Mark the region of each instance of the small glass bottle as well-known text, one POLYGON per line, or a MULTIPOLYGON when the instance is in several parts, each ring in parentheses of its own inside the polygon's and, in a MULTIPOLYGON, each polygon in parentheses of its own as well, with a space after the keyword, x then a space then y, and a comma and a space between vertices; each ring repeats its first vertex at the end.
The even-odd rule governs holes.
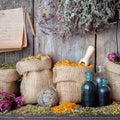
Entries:
POLYGON ((101 78, 101 82, 99 82, 98 87, 98 103, 100 107, 103 106, 105 106, 111 104, 111 98, 110 87, 108 85, 108 79, 106 78, 101 78))
POLYGON ((85 107, 95 107, 95 103, 96 91, 96 84, 95 86, 93 79, 94 81, 93 76, 93 72, 88 72, 84 73, 86 74, 86 80, 84 84, 82 86, 82 106, 85 107))
POLYGON ((101 82, 101 78, 104 78, 105 77, 105 73, 104 66, 98 65, 100 66, 97 66, 95 77, 94 80, 95 78, 96 85, 100 84, 98 83, 101 82))
MULTIPOLYGON (((105 73, 104 66, 100 65, 96 67, 96 72, 94 77, 94 81, 97 89, 98 89, 98 85, 101 84, 101 79, 105 77, 105 73)), ((98 95, 97 91, 96 94, 96 107, 99 106, 98 95)))

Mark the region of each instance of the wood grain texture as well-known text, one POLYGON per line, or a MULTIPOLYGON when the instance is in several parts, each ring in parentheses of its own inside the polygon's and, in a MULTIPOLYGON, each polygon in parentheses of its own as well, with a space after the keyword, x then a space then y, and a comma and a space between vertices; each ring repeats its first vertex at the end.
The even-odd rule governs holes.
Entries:
MULTIPOLYGON (((105 56, 106 58, 108 54, 113 52, 117 52, 117 45, 118 47, 118 51, 120 54, 120 9, 119 12, 119 18, 118 29, 116 29, 117 25, 117 24, 110 27, 109 30, 106 30, 104 31, 100 34, 98 34, 97 47, 97 54, 96 58, 97 60, 97 65, 101 65, 99 64, 103 65, 104 64, 105 56), (118 41, 116 43, 116 34, 117 32, 117 37, 118 41)), ((119 0, 119 4, 120 2, 120 0, 119 0)))
MULTIPOLYGON (((28 43, 28 47, 20 51, 11 52, 5 53, 0 53, 0 62, 13 63, 15 63, 23 57, 27 56, 28 55, 33 55, 33 38, 28 22, 26 18, 25 17, 25 21, 27 30, 28 43)), ((28 11, 31 13, 32 19, 33 21, 33 0, 0 0, 0 10, 10 9, 14 8, 23 7, 25 12, 28 11)))
POLYGON ((120 20, 119 22, 118 31, 117 32, 118 44, 118 51, 120 54, 120 20))
POLYGON ((120 115, 113 115, 115 116, 111 115, 106 115, 92 116, 91 115, 87 116, 76 116, 78 117, 72 116, 66 116, 68 115, 61 116, 63 115, 59 116, 61 115, 57 116, 56 114, 56 116, 52 114, 52 115, 37 116, 27 116, 29 117, 25 116, 27 117, 23 116, 14 116, 16 115, 8 116, 10 117, 3 115, 5 116, 0 116, 0 120, 9 120, 7 119, 12 120, 24 120, 22 119, 27 120, 119 120, 120 119, 120 115))
POLYGON ((0 116, 0 120, 7 120, 5 119, 14 120, 24 120, 22 119, 27 120, 120 120, 120 115, 113 115, 115 116, 111 115, 106 115, 92 116, 91 115, 85 116, 78 116, 74 117, 76 116, 72 116, 64 115, 65 116, 61 115, 62 116, 58 115, 60 116, 55 115, 51 114, 53 115, 49 114, 51 115, 47 115, 35 116, 14 116, 16 115, 9 116, 9 118, 6 116, 0 116))
MULTIPOLYGON (((120 8, 119 10, 119 15, 118 28, 117 34, 118 42, 118 51, 120 54, 120 8)), ((120 0, 119 0, 119 4, 120 4, 120 0)))
MULTIPOLYGON (((50 55, 53 59, 54 63, 55 62, 59 60, 69 59, 75 61, 79 61, 84 55, 88 46, 91 45, 95 46, 94 45, 94 35, 87 35, 83 37, 77 36, 72 37, 71 40, 63 40, 63 39, 59 37, 55 37, 53 34, 49 33, 49 35, 44 34, 41 30, 42 30, 41 26, 39 24, 40 21, 44 12, 45 9, 46 11, 47 15, 50 9, 47 4, 48 1, 38 0, 35 0, 34 3, 34 17, 35 15, 34 22, 35 28, 37 32, 36 33, 34 50, 35 52, 35 54, 40 53, 44 53, 50 55), (41 3, 39 2, 41 1, 41 3)), ((48 24, 48 27, 52 27, 52 24, 48 24)), ((48 30, 46 30, 44 31, 48 33, 48 30)), ((94 60, 94 57, 93 58, 94 60)))
MULTIPOLYGON (((106 30, 99 34, 98 33, 97 46, 97 65, 103 65, 104 64, 105 56, 106 58, 108 54, 113 52, 117 52, 116 36, 116 25, 114 25, 108 30, 106 30)), ((120 41, 120 38, 117 39, 120 41)))

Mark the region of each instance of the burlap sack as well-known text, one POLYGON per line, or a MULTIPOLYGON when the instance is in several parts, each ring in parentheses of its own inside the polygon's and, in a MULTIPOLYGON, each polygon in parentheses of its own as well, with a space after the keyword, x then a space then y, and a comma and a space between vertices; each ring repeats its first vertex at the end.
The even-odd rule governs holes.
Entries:
POLYGON ((17 94, 18 90, 18 86, 17 82, 10 82, 0 81, 0 92, 5 92, 13 94, 17 94))
POLYGON ((61 103, 69 101, 77 103, 81 102, 81 89, 83 81, 79 82, 81 83, 73 82, 61 82, 57 83, 56 88, 56 89, 58 93, 59 98, 59 102, 61 105, 61 103))
POLYGON ((109 80, 109 82, 111 89, 112 96, 113 100, 118 101, 120 101, 120 65, 114 63, 110 61, 106 58, 105 61, 104 65, 106 72, 106 74, 109 80))
POLYGON ((20 75, 22 75, 26 72, 34 71, 38 71, 46 69, 50 69, 51 67, 52 61, 50 57, 48 56, 43 56, 42 55, 41 60, 37 59, 34 59, 22 61, 17 62, 16 67, 17 70, 20 75))
POLYGON ((15 70, 17 69, 0 69, 0 81, 11 82, 18 80, 20 76, 19 75, 17 71, 15 70))
POLYGON ((55 66, 53 69, 53 82, 55 83, 65 81, 73 81, 74 82, 80 80, 82 81, 85 80, 85 72, 92 71, 94 71, 94 66, 92 65, 90 66, 85 66, 87 67, 83 66, 74 66, 76 67, 72 66, 55 66))
POLYGON ((28 104, 28 103, 32 104, 37 103, 37 96, 39 92, 43 89, 45 89, 52 86, 53 85, 52 78, 52 72, 49 70, 42 70, 44 71, 36 72, 29 72, 24 74, 23 79, 21 83, 20 89, 21 91, 21 93, 24 99, 24 104, 28 104))

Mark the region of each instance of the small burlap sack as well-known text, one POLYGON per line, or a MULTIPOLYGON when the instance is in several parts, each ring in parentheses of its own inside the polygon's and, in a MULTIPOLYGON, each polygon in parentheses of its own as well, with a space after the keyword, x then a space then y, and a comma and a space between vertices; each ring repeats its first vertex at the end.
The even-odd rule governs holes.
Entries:
POLYGON ((120 101, 120 65, 114 63, 110 61, 106 58, 105 61, 104 65, 106 72, 107 78, 108 76, 110 86, 111 88, 111 92, 113 100, 118 101, 120 101))
POLYGON ((13 94, 17 94, 18 90, 18 85, 16 81, 14 82, 10 82, 0 81, 0 92, 4 92, 13 94))
POLYGON ((18 88, 17 81, 20 77, 17 71, 15 70, 17 69, 0 69, 0 92, 4 92, 16 94, 18 92, 18 88))
POLYGON ((15 70, 17 69, 0 69, 0 81, 11 82, 18 80, 20 76, 19 75, 17 71, 15 70))
POLYGON ((59 100, 60 105, 61 103, 69 101, 77 103, 81 102, 81 87, 83 82, 81 81, 80 83, 74 82, 61 82, 57 83, 56 88, 56 89, 58 93, 59 99, 59 100))
POLYGON ((85 72, 92 71, 94 71, 94 66, 92 65, 90 66, 74 66, 76 67, 72 66, 55 66, 53 69, 53 82, 55 83, 65 81, 73 81, 74 82, 80 80, 82 81, 85 80, 85 72))
POLYGON ((20 89, 21 91, 21 93, 24 99, 24 104, 30 104, 28 103, 32 104, 37 103, 37 100, 38 92, 39 94, 42 89, 45 89, 49 87, 53 86, 52 77, 52 72, 49 70, 42 70, 44 71, 36 72, 29 72, 24 74, 23 79, 21 83, 20 89))
POLYGON ((34 71, 38 71, 46 69, 50 69, 51 67, 52 61, 50 57, 48 56, 41 56, 41 57, 40 61, 39 59, 34 59, 22 61, 17 62, 16 67, 17 70, 20 75, 22 75, 26 72, 34 71))

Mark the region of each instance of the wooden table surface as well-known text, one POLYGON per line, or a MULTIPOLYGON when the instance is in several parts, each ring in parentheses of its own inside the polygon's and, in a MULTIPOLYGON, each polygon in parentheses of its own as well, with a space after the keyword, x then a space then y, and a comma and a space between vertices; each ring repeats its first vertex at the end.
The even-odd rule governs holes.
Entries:
POLYGON ((99 116, 82 116, 78 117, 68 116, 58 116, 49 115, 45 116, 28 116, 30 117, 24 116, 0 116, 0 120, 120 120, 120 115, 114 115, 116 116, 111 115, 105 116, 106 115, 101 116, 97 115, 99 116))

